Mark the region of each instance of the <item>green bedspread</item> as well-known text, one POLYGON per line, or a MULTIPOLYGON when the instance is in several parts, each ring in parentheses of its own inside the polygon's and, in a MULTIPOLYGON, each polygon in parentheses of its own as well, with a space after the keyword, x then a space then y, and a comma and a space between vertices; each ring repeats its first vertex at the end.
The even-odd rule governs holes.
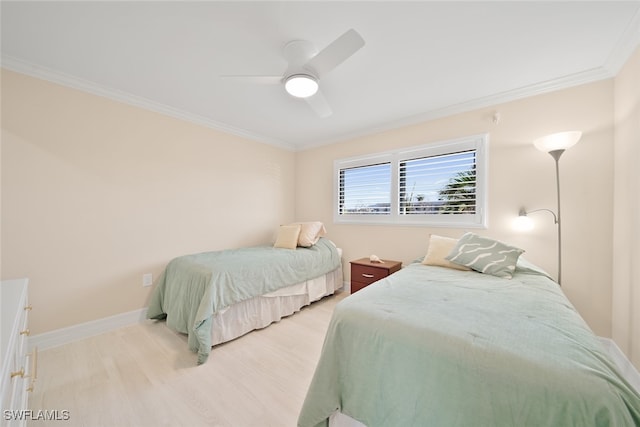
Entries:
POLYGON ((326 426, 330 415, 338 410, 370 427, 384 426, 473 427, 640 426, 640 395, 621 377, 599 341, 554 282, 528 268, 519 268, 511 280, 470 272, 413 264, 343 300, 337 305, 329 327, 320 359, 298 420, 299 427, 326 426))
POLYGON ((310 248, 285 249, 268 246, 254 247, 202 253, 175 258, 167 266, 152 295, 147 314, 148 319, 166 319, 167 325, 176 331, 188 334, 189 349, 198 352, 198 364, 206 362, 211 349, 211 321, 213 314, 233 304, 320 276, 339 268, 341 261, 336 248, 330 240, 322 238, 310 248))

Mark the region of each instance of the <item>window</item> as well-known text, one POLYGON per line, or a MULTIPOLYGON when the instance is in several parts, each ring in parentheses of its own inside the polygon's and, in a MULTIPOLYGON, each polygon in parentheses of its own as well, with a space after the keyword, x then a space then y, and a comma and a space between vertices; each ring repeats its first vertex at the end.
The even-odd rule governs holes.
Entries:
POLYGON ((336 160, 334 164, 335 187, 334 220, 340 223, 412 224, 455 227, 486 227, 486 198, 485 194, 486 168, 486 147, 489 135, 481 135, 405 149, 397 152, 386 152, 364 157, 336 160))
POLYGON ((371 165, 340 169, 340 203, 339 208, 341 214, 375 215, 380 214, 389 214, 391 207, 390 200, 391 178, 391 164, 389 163, 371 165))

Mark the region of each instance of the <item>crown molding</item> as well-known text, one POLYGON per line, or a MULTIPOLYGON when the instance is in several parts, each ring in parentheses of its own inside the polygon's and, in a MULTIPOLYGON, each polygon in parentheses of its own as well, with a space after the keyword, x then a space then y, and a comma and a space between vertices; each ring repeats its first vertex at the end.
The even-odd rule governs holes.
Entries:
POLYGON ((461 103, 395 120, 347 133, 333 139, 297 144, 283 141, 257 134, 143 98, 103 86, 43 67, 6 55, 2 55, 2 67, 13 71, 134 106, 258 142, 264 143, 291 151, 302 151, 341 142, 449 116, 563 89, 615 77, 640 44, 640 7, 628 23, 616 45, 603 66, 566 76, 461 103))
POLYGON ((402 126, 409 125, 471 111, 521 99, 540 95, 613 77, 609 70, 603 67, 600 67, 559 78, 538 83, 491 95, 486 96, 462 103, 453 105, 410 117, 395 123, 401 123, 402 126))
POLYGON ((226 133, 291 151, 297 149, 294 144, 267 137, 212 120, 208 118, 137 96, 75 77, 71 75, 33 64, 23 60, 3 54, 1 60, 2 68, 81 91, 151 111, 226 133))
POLYGON ((604 67, 611 72, 613 76, 617 75, 626 62, 627 62, 636 49, 640 46, 640 6, 624 30, 618 42, 604 64, 604 67))
POLYGON ((302 151, 388 131, 474 110, 551 92, 597 81, 615 77, 634 52, 640 45, 640 8, 638 8, 625 28, 621 36, 603 66, 582 72, 492 95, 430 111, 379 125, 344 134, 338 138, 330 140, 313 142, 298 146, 296 151, 302 151))
POLYGON ((381 124, 376 126, 345 134, 338 138, 332 140, 312 143, 299 147, 298 151, 304 150, 346 141, 421 123, 496 105, 538 95, 610 78, 615 76, 607 67, 599 67, 590 70, 507 91, 482 97, 469 101, 426 112, 381 124))

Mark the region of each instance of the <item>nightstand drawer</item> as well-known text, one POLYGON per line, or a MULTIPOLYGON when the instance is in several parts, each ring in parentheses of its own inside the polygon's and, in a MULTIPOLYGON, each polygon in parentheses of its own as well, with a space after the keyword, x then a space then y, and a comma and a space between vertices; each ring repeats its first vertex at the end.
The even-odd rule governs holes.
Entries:
POLYGON ((368 266, 353 264, 351 272, 351 280, 359 282, 366 284, 370 284, 385 277, 389 275, 389 273, 387 269, 380 268, 368 266))
POLYGON ((351 281, 351 285, 350 292, 352 294, 364 288, 369 285, 368 283, 364 283, 355 281, 351 281))

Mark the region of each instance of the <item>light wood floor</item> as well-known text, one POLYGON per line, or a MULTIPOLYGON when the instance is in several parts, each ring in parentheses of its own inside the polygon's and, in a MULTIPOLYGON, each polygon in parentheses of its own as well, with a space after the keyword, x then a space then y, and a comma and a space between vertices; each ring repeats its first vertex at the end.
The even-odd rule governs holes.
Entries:
MULTIPOLYGON (((264 329, 252 332, 231 342, 214 347, 207 363, 196 367, 196 355, 188 350, 186 336, 174 333, 162 322, 150 321, 70 344, 39 352, 39 376, 30 399, 30 410, 69 410, 70 421, 51 421, 50 425, 95 427, 100 426, 186 426, 190 427, 207 426, 243 427, 258 426, 294 426, 319 357, 326 330, 335 304, 348 295, 339 293, 304 308, 299 312, 264 329)), ((32 421, 29 426, 45 426, 44 421, 32 421)))

